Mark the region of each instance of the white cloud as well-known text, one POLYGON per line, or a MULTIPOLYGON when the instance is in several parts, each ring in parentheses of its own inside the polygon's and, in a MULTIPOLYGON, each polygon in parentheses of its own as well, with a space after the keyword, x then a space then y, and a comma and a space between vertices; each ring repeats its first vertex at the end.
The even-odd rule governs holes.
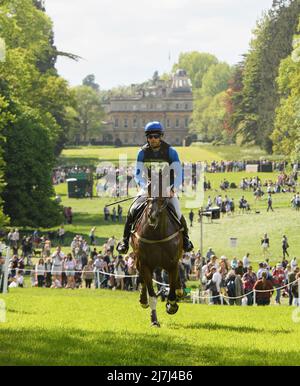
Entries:
POLYGON ((240 55, 247 51, 252 29, 263 10, 271 6, 273 0, 118 0, 46 0, 46 6, 47 12, 54 22, 55 42, 59 49, 72 52, 86 59, 77 63, 60 58, 57 65, 59 72, 73 84, 79 84, 87 74, 94 73, 98 82, 102 88, 108 88, 120 84, 128 84, 142 81, 149 78, 156 69, 160 72, 170 71, 173 64, 178 58, 179 53, 194 50, 210 52, 217 55, 219 59, 234 63, 240 60, 240 55), (171 62, 167 59, 171 51, 171 62))

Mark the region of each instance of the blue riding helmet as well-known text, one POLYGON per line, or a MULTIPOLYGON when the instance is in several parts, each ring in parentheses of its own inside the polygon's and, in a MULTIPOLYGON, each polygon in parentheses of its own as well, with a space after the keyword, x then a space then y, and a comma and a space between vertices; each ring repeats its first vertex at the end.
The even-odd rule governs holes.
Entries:
POLYGON ((148 134, 155 133, 159 133, 163 134, 164 133, 164 129, 162 124, 160 122, 156 121, 152 122, 150 122, 146 125, 144 130, 146 135, 148 134))

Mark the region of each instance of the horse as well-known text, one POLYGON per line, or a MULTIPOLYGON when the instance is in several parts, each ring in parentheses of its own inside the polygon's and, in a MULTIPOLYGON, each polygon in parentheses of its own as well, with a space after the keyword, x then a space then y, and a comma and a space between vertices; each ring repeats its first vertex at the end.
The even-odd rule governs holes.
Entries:
POLYGON ((175 314, 178 310, 177 300, 184 295, 180 284, 178 268, 183 249, 183 239, 181 225, 176 216, 168 206, 169 202, 169 197, 157 197, 153 198, 148 198, 145 204, 145 208, 137 221, 135 228, 132 232, 131 237, 131 243, 136 259, 136 265, 140 276, 140 280, 142 287, 140 295, 140 303, 143 308, 151 308, 151 320, 152 326, 160 327, 157 317, 156 309, 157 297, 153 287, 153 271, 157 268, 162 268, 168 272, 170 290, 167 299, 166 308, 167 314, 175 314))

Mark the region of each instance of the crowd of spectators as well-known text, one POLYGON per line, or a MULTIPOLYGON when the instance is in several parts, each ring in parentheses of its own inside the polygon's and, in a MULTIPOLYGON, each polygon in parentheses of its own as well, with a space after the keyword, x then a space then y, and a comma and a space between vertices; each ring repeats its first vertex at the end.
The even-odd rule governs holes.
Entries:
POLYGON ((254 272, 250 259, 250 255, 248 252, 241 261, 235 257, 230 261, 224 256, 218 258, 210 247, 208 251, 201 267, 201 281, 204 291, 202 292, 208 294, 210 304, 220 304, 223 299, 223 304, 238 305, 253 305, 254 299, 254 291, 255 289, 256 305, 269 305, 274 292, 276 291, 275 304, 280 305, 283 296, 289 298, 289 305, 295 304, 299 306, 299 296, 298 291, 299 285, 297 281, 300 277, 300 271, 295 258, 290 262, 284 258, 272 268, 269 264, 269 258, 259 264, 258 272, 254 272), (221 294, 225 297, 221 299, 221 294))

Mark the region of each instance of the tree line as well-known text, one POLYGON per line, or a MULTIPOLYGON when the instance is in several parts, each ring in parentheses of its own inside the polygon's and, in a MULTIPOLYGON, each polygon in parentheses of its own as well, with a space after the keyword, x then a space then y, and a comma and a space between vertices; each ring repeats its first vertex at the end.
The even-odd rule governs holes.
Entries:
POLYGON ((289 156, 295 161, 300 159, 300 101, 299 97, 300 89, 300 0, 274 0, 271 9, 263 14, 262 18, 257 22, 250 45, 249 51, 243 55, 243 60, 239 63, 232 67, 225 63, 218 62, 217 58, 207 53, 192 52, 181 54, 178 62, 173 68, 184 68, 190 76, 193 86, 195 103, 191 131, 200 135, 203 140, 212 141, 216 143, 227 143, 256 144, 269 153, 275 152, 289 156))
POLYGON ((62 210, 54 200, 54 190, 52 185, 51 176, 56 160, 70 136, 77 132, 79 125, 86 131, 100 125, 99 121, 86 122, 87 111, 92 108, 97 118, 102 117, 102 107, 96 90, 84 85, 78 88, 70 88, 66 80, 59 76, 55 68, 55 64, 58 56, 65 56, 77 61, 76 55, 58 51, 54 43, 53 25, 43 6, 43 2, 36 0, 0 0, 0 7, 0 171, 0 227, 8 223, 18 226, 41 227, 52 227, 62 222, 62 210), (85 94, 85 103, 81 103, 81 93, 85 94))

